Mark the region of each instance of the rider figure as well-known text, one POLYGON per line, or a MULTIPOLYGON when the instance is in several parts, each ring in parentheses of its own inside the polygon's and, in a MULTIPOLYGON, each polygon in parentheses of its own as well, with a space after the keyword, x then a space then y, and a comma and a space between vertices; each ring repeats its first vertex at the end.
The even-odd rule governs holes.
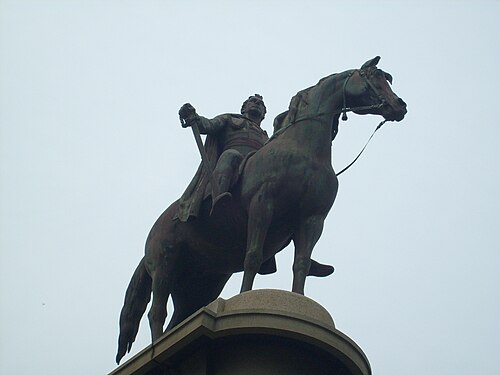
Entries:
MULTIPOLYGON (((208 169, 200 165, 193 179, 179 200, 179 207, 176 219, 186 222, 191 218, 198 216, 201 204, 205 198, 212 195, 212 209, 217 205, 224 204, 223 201, 231 199, 231 195, 229 191, 238 178, 240 164, 249 153, 257 151, 266 143, 269 138, 267 134, 260 126, 266 114, 266 108, 261 95, 255 94, 247 99, 242 105, 241 114, 222 114, 212 119, 208 119, 198 115, 190 103, 184 104, 179 111, 182 126, 187 127, 197 123, 200 133, 207 134, 204 147, 210 163, 215 166, 212 179, 208 174, 208 169), (214 181, 215 186, 211 187, 210 181, 214 181)), ((312 260, 309 275, 323 277, 333 273, 333 267, 312 260)), ((261 266, 259 273, 264 274, 276 272, 276 262, 274 256, 261 266)))
POLYGON ((255 94, 247 99, 242 105, 241 114, 222 114, 212 119, 208 119, 198 115, 189 103, 183 105, 178 113, 183 120, 183 127, 187 127, 197 123, 200 133, 213 136, 216 140, 217 154, 218 154, 212 180, 215 185, 211 187, 211 192, 205 192, 212 195, 213 207, 231 199, 230 189, 237 179, 240 165, 246 155, 261 148, 268 139, 268 135, 260 126, 266 112, 266 108, 261 95, 255 94))

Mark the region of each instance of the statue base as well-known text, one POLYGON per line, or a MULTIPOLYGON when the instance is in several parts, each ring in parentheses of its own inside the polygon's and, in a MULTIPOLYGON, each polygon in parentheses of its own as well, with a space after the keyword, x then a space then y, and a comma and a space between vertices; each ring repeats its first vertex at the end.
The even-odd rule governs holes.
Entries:
POLYGON ((336 329, 332 317, 321 305, 306 297, 295 293, 279 290, 256 290, 243 293, 226 300, 220 298, 195 313, 141 352, 113 371, 109 375, 265 375, 277 374, 298 375, 310 374, 321 375, 371 375, 371 369, 368 360, 360 348, 348 337, 336 329))

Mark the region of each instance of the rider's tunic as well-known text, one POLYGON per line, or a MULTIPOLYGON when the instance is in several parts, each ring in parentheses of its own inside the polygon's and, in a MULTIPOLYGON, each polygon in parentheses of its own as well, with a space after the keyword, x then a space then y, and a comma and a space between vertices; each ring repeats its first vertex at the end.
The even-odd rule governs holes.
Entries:
POLYGON ((243 116, 239 115, 228 114, 218 116, 211 120, 202 117, 199 126, 201 134, 210 134, 215 135, 218 139, 219 146, 223 152, 229 149, 237 150, 244 156, 250 152, 260 149, 268 139, 267 133, 257 124, 243 116))

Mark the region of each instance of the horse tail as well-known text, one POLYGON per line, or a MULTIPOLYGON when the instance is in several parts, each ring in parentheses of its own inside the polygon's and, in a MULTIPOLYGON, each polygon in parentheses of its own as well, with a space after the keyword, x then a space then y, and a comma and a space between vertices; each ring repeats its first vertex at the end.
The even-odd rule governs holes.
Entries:
POLYGON ((118 342, 118 351, 116 357, 117 365, 126 352, 130 352, 132 344, 135 340, 139 327, 140 320, 144 313, 151 297, 152 285, 152 281, 145 267, 143 258, 137 267, 133 275, 126 292, 124 303, 120 316, 120 332, 118 342))

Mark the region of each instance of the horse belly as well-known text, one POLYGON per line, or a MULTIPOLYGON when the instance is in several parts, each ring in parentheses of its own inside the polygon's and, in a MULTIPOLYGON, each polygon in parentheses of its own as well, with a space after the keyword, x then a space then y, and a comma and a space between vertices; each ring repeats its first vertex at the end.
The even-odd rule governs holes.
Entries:
POLYGON ((229 211, 223 220, 218 220, 212 216, 208 217, 201 217, 190 223, 186 223, 183 229, 179 234, 183 241, 182 247, 183 257, 190 265, 191 270, 203 274, 208 273, 231 273, 241 271, 243 267, 246 245, 246 221, 241 217, 237 219, 235 214, 229 211))

